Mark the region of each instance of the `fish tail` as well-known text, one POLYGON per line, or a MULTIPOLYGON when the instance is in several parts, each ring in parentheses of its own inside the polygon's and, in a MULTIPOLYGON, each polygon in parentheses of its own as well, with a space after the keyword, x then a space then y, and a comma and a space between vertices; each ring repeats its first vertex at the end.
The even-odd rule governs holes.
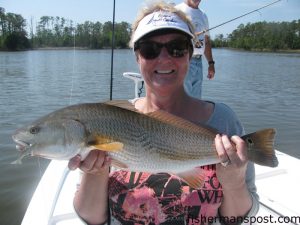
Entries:
POLYGON ((248 147, 248 156, 249 160, 255 163, 263 166, 276 167, 278 164, 278 160, 275 153, 274 146, 274 139, 276 131, 275 129, 271 128, 270 129, 266 129, 262 130, 242 136, 241 138, 245 141, 248 147))

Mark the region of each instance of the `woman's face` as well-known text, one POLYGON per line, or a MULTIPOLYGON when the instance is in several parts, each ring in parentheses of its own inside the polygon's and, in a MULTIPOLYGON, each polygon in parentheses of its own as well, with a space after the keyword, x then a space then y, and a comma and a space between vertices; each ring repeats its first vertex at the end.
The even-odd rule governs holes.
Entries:
MULTIPOLYGON (((147 59, 140 53, 140 49, 136 50, 137 57, 137 61, 139 65, 141 74, 143 75, 147 88, 147 92, 151 91, 163 96, 169 95, 173 93, 180 88, 183 88, 183 82, 189 66, 189 59, 190 59, 188 50, 185 52, 182 57, 175 57, 170 55, 167 50, 165 46, 160 49, 161 50, 157 57, 151 59, 147 59)), ((172 34, 166 34, 152 37, 147 39, 146 41, 152 41, 158 43, 167 43, 174 40, 187 40, 186 36, 179 34, 174 33, 172 34)))

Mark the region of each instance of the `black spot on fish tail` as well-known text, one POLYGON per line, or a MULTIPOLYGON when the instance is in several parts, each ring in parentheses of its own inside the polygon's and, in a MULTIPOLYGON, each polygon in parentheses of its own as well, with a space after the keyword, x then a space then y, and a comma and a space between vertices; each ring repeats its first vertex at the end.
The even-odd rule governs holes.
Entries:
POLYGON ((245 135, 241 138, 246 142, 248 149, 248 154, 249 160, 257 164, 265 166, 274 167, 278 166, 278 160, 275 153, 274 144, 274 139, 276 131, 272 128, 268 129, 266 129, 245 135))

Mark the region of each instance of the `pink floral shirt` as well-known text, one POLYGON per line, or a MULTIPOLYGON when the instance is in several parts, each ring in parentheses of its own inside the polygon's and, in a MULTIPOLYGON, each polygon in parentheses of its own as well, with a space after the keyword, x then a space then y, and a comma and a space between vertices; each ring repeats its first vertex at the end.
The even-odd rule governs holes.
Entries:
POLYGON ((215 217, 222 200, 222 188, 216 176, 215 165, 201 167, 205 172, 205 182, 203 188, 195 190, 190 187, 176 176, 165 173, 154 174, 138 172, 118 171, 112 172, 110 176, 109 187, 109 194, 111 215, 122 224, 191 224, 206 224, 205 218, 211 218, 215 217))

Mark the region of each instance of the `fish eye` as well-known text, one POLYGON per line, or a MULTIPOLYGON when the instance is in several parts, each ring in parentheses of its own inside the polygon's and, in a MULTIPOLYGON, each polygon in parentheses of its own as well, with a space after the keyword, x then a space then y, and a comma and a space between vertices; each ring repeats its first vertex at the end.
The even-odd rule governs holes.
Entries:
POLYGON ((30 129, 30 133, 33 134, 37 134, 39 131, 39 127, 31 127, 30 129))

